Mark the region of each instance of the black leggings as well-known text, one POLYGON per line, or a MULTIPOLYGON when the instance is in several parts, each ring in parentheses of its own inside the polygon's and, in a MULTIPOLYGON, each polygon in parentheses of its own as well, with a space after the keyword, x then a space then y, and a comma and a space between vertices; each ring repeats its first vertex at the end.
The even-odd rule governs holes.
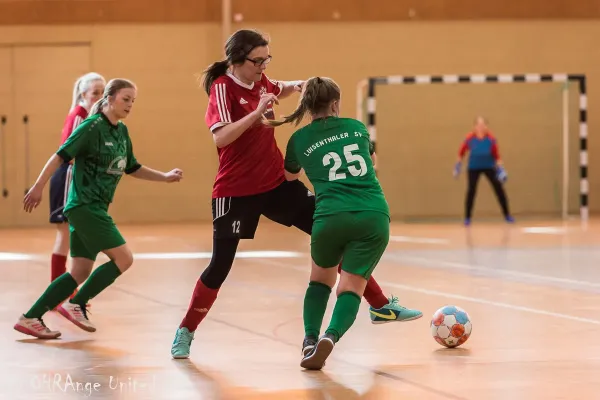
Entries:
MULTIPOLYGON (((233 264, 240 239, 236 238, 213 238, 213 247, 211 260, 208 266, 202 273, 200 278, 204 285, 212 289, 219 289, 225 281, 230 271, 233 264)), ((304 232, 310 235, 312 230, 314 207, 307 207, 298 213, 292 225, 304 232)))
POLYGON ((509 214, 508 201, 502 183, 497 178, 494 169, 479 169, 477 170, 468 170, 468 187, 465 205, 465 218, 470 219, 472 215, 472 211, 476 192, 480 175, 484 174, 492 186, 499 203, 502 209, 504 216, 508 218, 509 214))

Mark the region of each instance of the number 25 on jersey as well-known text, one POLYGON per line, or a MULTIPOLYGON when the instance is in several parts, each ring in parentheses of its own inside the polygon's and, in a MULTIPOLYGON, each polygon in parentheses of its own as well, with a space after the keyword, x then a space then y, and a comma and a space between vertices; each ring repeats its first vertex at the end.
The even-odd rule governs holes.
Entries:
MULTIPOLYGON (((344 145, 343 151, 343 155, 345 158, 348 165, 348 172, 354 177, 363 176, 367 173, 367 166, 365 160, 361 155, 351 153, 354 151, 360 150, 358 144, 344 145), (352 163, 358 163, 358 167, 355 165, 349 165, 352 163)), ((328 152, 323 158, 323 166, 328 167, 333 161, 333 165, 330 169, 329 174, 329 181, 341 180, 347 177, 346 173, 338 173, 338 169, 342 166, 342 160, 339 154, 335 152, 328 152)))

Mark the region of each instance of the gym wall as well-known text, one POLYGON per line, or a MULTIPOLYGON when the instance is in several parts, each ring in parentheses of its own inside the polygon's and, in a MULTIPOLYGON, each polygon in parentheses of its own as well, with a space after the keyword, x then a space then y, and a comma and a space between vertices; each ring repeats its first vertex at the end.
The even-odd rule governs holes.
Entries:
MULTIPOLYGON (((92 69, 109 78, 126 77, 138 83, 139 91, 134 111, 126 121, 133 138, 137 159, 157 169, 184 168, 185 181, 177 185, 161 185, 124 178, 111 208, 116 221, 123 223, 210 221, 210 193, 217 166, 216 150, 203 119, 208 97, 197 86, 195 74, 223 55, 219 4, 197 5, 190 1, 153 1, 151 8, 142 0, 66 2, 25 1, 0 2, 0 114, 8 117, 5 129, 9 197, 0 199, 0 227, 43 225, 47 223, 47 198, 33 215, 24 214, 21 205, 23 192, 58 146, 63 121, 71 101, 72 84, 78 76, 92 69), (29 161, 26 156, 24 115, 29 116, 29 161)), ((244 21, 233 24, 232 29, 252 27, 271 35, 273 61, 266 72, 270 77, 283 80, 301 79, 318 74, 333 77, 343 88, 343 114, 355 117, 356 83, 367 76, 460 73, 570 72, 588 75, 589 111, 590 206, 592 213, 600 209, 600 141, 593 139, 600 105, 594 98, 600 91, 600 53, 593 51, 596 37, 600 37, 599 10, 592 1, 569 6, 567 1, 556 1, 552 7, 539 0, 480 5, 477 1, 423 1, 412 12, 407 1, 381 1, 376 8, 361 0, 350 5, 336 0, 319 9, 311 0, 293 9, 291 1, 271 2, 233 2, 233 11, 242 15, 244 21)), ((381 151, 381 179, 395 217, 402 217, 403 196, 409 186, 400 182, 390 150, 406 146, 406 138, 381 131, 378 140, 381 151)), ((424 161, 423 168, 442 166, 448 173, 440 177, 439 187, 447 187, 448 209, 442 212, 461 216, 463 184, 447 185, 457 148, 471 123, 470 118, 458 129, 438 134, 446 136, 448 160, 424 161)), ((476 206, 483 211, 496 209, 493 197, 482 194, 476 206)), ((282 114, 291 111, 297 103, 295 97, 282 102, 277 111, 282 114)), ((293 129, 285 127, 276 132, 282 150, 293 129)), ((510 200, 516 203, 527 187, 509 189, 510 200)), ((510 152, 519 150, 504 144, 508 173, 510 152)), ((507 132, 496 131, 502 145, 507 132)), ((432 141, 429 134, 413 140, 432 141)), ((388 101, 386 107, 392 112, 397 105, 388 101)), ((424 209, 423 216, 433 216, 424 209)), ((578 184, 576 173, 572 182, 578 184)))

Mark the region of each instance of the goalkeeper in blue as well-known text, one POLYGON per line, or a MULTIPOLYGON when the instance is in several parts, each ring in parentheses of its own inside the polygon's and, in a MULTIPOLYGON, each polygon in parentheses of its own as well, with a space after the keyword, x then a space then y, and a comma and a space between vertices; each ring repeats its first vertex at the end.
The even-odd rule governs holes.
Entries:
POLYGON ((485 118, 481 117, 477 117, 473 131, 469 133, 463 142, 460 148, 457 162, 454 168, 454 177, 457 178, 461 170, 465 154, 469 151, 469 156, 467 168, 468 180, 468 186, 465 203, 465 217, 464 224, 467 226, 471 224, 472 212, 479 179, 481 174, 485 175, 491 184, 502 210, 505 220, 510 223, 514 222, 514 218, 510 215, 507 197, 503 185, 506 181, 508 177, 500 157, 497 142, 495 138, 489 130, 485 118))

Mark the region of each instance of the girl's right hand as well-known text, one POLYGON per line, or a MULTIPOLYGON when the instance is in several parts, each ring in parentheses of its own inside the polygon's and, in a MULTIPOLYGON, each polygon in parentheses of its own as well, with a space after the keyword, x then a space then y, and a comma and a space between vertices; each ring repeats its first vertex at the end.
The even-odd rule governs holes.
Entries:
POLYGON ((261 96, 257 109, 255 110, 262 116, 271 103, 280 104, 276 95, 272 93, 266 93, 262 95, 261 96))

